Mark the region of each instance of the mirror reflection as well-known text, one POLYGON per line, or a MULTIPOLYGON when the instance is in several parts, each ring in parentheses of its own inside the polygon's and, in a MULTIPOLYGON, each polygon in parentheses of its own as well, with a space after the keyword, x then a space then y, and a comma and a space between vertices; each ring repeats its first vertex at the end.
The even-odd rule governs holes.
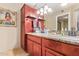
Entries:
POLYGON ((62 33, 62 31, 65 32, 63 31, 68 31, 68 15, 69 14, 57 17, 57 31, 60 33, 62 33))

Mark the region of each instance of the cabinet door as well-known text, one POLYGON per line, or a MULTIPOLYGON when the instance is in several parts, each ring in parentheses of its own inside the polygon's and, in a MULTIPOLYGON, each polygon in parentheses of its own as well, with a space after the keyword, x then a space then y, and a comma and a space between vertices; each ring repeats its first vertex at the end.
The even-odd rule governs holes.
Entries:
POLYGON ((45 52, 45 56, 56 56, 55 52, 51 51, 53 50, 46 49, 45 52))
POLYGON ((43 51, 42 55, 45 56, 63 56, 63 55, 59 53, 54 51, 44 47, 43 46, 42 53, 43 51))
POLYGON ((56 55, 47 51, 46 52, 45 56, 54 56, 56 55))
POLYGON ((39 44, 41 44, 41 37, 39 37, 31 35, 27 35, 27 38, 39 44))
POLYGON ((34 56, 41 56, 41 50, 42 52, 41 48, 41 45, 40 45, 36 43, 34 43, 33 48, 33 52, 34 56))
POLYGON ((28 39, 27 42, 27 50, 30 55, 33 55, 33 42, 32 41, 28 39))

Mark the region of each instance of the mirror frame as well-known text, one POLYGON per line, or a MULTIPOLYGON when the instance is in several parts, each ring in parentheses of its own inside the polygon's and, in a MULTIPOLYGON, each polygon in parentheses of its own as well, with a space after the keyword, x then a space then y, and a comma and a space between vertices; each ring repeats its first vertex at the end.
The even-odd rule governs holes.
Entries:
POLYGON ((57 26, 58 17, 63 16, 68 14, 68 31, 72 30, 71 29, 71 19, 70 12, 65 12, 67 13, 63 13, 56 16, 56 30, 57 32, 58 24, 57 26))
POLYGON ((79 33, 78 26, 78 17, 79 9, 76 9, 74 12, 76 23, 76 31, 78 31, 79 33))

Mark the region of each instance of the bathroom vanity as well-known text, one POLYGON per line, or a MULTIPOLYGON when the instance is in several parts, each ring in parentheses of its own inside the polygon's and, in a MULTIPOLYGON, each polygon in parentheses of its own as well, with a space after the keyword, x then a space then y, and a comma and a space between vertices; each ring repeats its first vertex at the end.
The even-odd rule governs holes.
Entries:
POLYGON ((29 55, 34 56, 79 56, 79 37, 65 36, 59 35, 57 34, 53 35, 55 34, 51 34, 37 33, 28 33, 26 34, 25 43, 25 51, 29 53, 29 55))

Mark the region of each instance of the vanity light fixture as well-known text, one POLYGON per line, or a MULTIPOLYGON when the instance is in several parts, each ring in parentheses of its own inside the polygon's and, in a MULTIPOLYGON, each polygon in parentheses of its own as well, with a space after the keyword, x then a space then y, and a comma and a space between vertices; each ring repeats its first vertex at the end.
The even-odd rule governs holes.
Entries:
POLYGON ((49 13, 47 12, 52 12, 52 8, 49 8, 48 5, 45 5, 42 7, 38 10, 37 9, 37 14, 42 15, 49 13))
POLYGON ((50 8, 48 8, 48 12, 52 12, 52 9, 50 8))
POLYGON ((37 14, 40 14, 40 12, 41 11, 37 10, 37 14))
POLYGON ((40 8, 40 11, 41 13, 44 12, 43 8, 40 8))
POLYGON ((44 10, 48 10, 48 6, 46 4, 44 7, 44 10))
POLYGON ((47 14, 47 11, 45 9, 44 14, 47 14))

